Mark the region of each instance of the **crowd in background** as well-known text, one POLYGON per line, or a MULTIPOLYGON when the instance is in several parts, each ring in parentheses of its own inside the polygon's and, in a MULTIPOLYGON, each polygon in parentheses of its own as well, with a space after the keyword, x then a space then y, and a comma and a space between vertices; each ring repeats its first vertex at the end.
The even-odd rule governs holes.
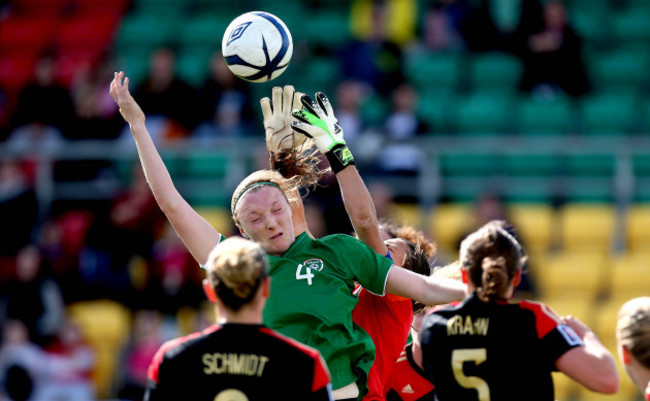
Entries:
MULTIPOLYGON (((92 398, 93 350, 82 340, 78 327, 66 317, 66 306, 82 300, 106 298, 118 301, 137 312, 132 337, 123 352, 124 367, 113 395, 129 399, 141 399, 146 369, 153 353, 167 336, 162 322, 186 307, 199 309, 203 300, 200 284, 202 274, 159 210, 137 164, 129 184, 112 200, 60 203, 42 211, 35 192, 35 164, 28 158, 5 157, 0 160, 0 323, 3 328, 0 350, 0 367, 8 370, 14 384, 36 379, 44 393, 29 399, 54 399, 60 391, 62 399, 79 400, 92 398), (18 367, 25 365, 30 377, 18 367)), ((479 52, 500 51, 518 56, 524 67, 520 90, 540 96, 554 96, 561 92, 578 98, 592 90, 582 58, 581 41, 561 1, 437 0, 426 1, 354 0, 350 12, 352 38, 337 49, 314 49, 338 59, 342 79, 334 90, 335 109, 350 147, 362 155, 365 149, 357 144, 369 130, 394 141, 393 145, 382 148, 374 170, 401 175, 412 175, 418 170, 423 156, 417 147, 401 142, 433 131, 417 113, 418 91, 408 81, 404 67, 407 53, 444 51, 479 52), (390 101, 390 110, 372 123, 361 112, 361 104, 374 94, 390 101), (416 15, 425 15, 420 25, 416 15)), ((95 69, 84 70, 66 86, 56 80, 56 59, 46 51, 36 64, 32 81, 13 98, 0 87, 0 146, 5 153, 28 154, 35 150, 53 150, 69 141, 92 139, 133 142, 109 94, 108 87, 113 70, 119 70, 118 55, 109 53, 95 69)), ((217 50, 210 61, 209 74, 204 83, 196 88, 175 74, 175 50, 164 46, 151 54, 148 74, 133 90, 134 97, 144 110, 152 137, 162 142, 187 137, 200 142, 220 137, 255 136, 261 138, 261 117, 251 85, 233 76, 217 50)), ((335 186, 318 190, 306 208, 314 230, 329 233, 351 231, 335 186)), ((96 160, 91 164, 56 163, 55 176, 88 180, 111 172, 111 161, 96 160)), ((12 10, 12 1, 0 2, 0 18, 12 10)), ((10 396, 14 399, 28 399, 20 390, 30 386, 26 384, 10 396)))

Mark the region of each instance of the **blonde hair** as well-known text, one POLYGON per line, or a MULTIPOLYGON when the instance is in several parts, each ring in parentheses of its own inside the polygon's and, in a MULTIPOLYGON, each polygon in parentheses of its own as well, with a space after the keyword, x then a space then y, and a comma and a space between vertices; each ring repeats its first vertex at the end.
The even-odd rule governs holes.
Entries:
POLYGON ((448 278, 460 281, 462 280, 461 265, 459 261, 455 261, 451 263, 443 266, 438 266, 434 268, 432 273, 432 277, 439 277, 448 278))
POLYGON ((624 346, 634 357, 643 366, 650 369, 650 297, 639 297, 628 301, 623 305, 619 311, 617 326, 617 337, 620 345, 624 346))
POLYGON ((296 180, 292 179, 286 179, 278 172, 274 170, 259 170, 252 173, 243 180, 242 180, 233 193, 231 201, 231 210, 233 221, 239 226, 239 221, 236 214, 237 210, 237 205, 243 197, 250 193, 256 192, 265 185, 273 186, 279 188, 282 192, 285 198, 290 204, 300 201, 300 196, 296 184, 296 180))
POLYGON ((479 298, 484 301, 492 301, 496 299, 504 299, 510 283, 517 271, 521 269, 526 259, 519 243, 507 230, 507 224, 503 221, 491 221, 470 235, 462 241, 460 249, 460 262, 462 266, 468 273, 469 278, 476 287, 479 298))
POLYGON ((255 242, 239 237, 233 237, 220 242, 211 252, 206 266, 208 279, 217 295, 228 308, 236 311, 253 299, 263 279, 267 277, 268 264, 265 258, 262 248, 255 242))

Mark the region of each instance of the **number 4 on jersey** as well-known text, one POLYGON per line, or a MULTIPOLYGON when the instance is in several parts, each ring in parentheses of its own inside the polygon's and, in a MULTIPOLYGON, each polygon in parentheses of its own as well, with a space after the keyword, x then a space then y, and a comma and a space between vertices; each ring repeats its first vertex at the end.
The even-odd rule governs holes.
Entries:
POLYGON ((308 285, 312 285, 312 279, 314 276, 310 267, 306 267, 301 264, 299 264, 296 271, 296 278, 297 280, 306 279, 308 284, 308 285), (306 273, 302 274, 303 266, 306 273))

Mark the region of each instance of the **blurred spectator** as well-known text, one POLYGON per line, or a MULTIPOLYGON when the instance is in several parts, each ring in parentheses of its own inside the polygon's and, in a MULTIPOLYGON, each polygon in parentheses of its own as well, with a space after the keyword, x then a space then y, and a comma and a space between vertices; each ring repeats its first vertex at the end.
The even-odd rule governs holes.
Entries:
POLYGON ((22 322, 15 320, 8 320, 2 327, 2 344, 0 348, 0 381, 2 385, 2 391, 0 391, 0 401, 24 401, 29 400, 38 385, 37 381, 39 378, 38 371, 45 361, 41 349, 29 340, 28 330, 22 322))
POLYGON ((343 81, 336 87, 336 115, 340 125, 345 133, 346 142, 354 148, 354 144, 359 138, 365 129, 365 124, 361 115, 360 110, 361 104, 367 94, 365 88, 361 83, 353 81, 343 81))
POLYGON ((120 371, 122 376, 119 394, 119 399, 132 400, 141 400, 143 399, 147 378, 147 370, 156 352, 164 341, 161 335, 161 316, 157 311, 149 310, 140 310, 134 315, 132 338, 130 342, 126 347, 123 353, 123 362, 119 365, 123 367, 120 371))
POLYGON ((47 149, 60 145, 63 140, 62 136, 72 125, 75 119, 72 99, 66 88, 58 84, 55 79, 56 67, 55 61, 49 57, 44 57, 37 62, 35 68, 35 82, 24 88, 20 94, 13 116, 11 125, 14 129, 7 140, 6 146, 12 150, 24 152, 31 151, 36 148, 47 149))
POLYGON ((200 107, 204 108, 200 118, 201 123, 192 135, 202 140, 206 140, 228 136, 241 136, 251 129, 254 116, 252 97, 250 91, 250 86, 243 80, 236 77, 227 66, 221 52, 215 52, 210 62, 210 73, 200 91, 200 107))
POLYGON ((151 296, 151 303, 143 306, 155 308, 169 315, 175 315, 181 307, 189 306, 196 309, 204 299, 201 288, 202 272, 197 267, 196 263, 170 224, 165 224, 159 239, 155 242, 153 250, 153 259, 155 267, 155 279, 158 285, 159 297, 151 296))
POLYGON ((35 191, 25 171, 18 160, 10 158, 0 159, 0 219, 3 223, 1 229, 0 256, 14 256, 21 247, 30 242, 32 233, 38 218, 38 205, 35 191))
POLYGON ((371 9, 372 22, 369 29, 370 35, 365 39, 352 41, 342 48, 340 56, 344 78, 358 81, 367 84, 383 95, 388 94, 405 80, 403 72, 403 56, 401 48, 389 39, 385 30, 386 26, 385 22, 388 17, 386 5, 379 2, 373 2, 371 9))
POLYGON ((72 91, 76 118, 74 126, 64 135, 69 139, 117 139, 124 125, 123 119, 119 114, 117 106, 110 96, 108 86, 113 74, 114 64, 106 62, 97 69, 84 70, 74 84, 72 91))
POLYGON ((523 90, 543 95, 549 92, 552 94, 558 90, 563 91, 572 96, 579 96, 589 92, 590 86, 582 58, 581 39, 568 21, 566 8, 561 1, 551 0, 544 5, 543 14, 544 27, 527 37, 526 48, 522 55, 524 64, 524 74, 521 85, 523 90))
POLYGON ((391 209, 395 196, 391 187, 379 180, 368 183, 368 190, 373 200, 377 214, 377 217, 381 220, 385 220, 391 218, 391 209))
POLYGON ((423 22, 423 44, 428 48, 434 50, 455 50, 470 45, 466 43, 463 34, 465 27, 465 22, 472 14, 474 10, 471 6, 468 0, 433 0, 432 4, 426 12, 423 22))
POLYGON ((41 255, 39 249, 33 245, 28 245, 21 249, 16 256, 15 278, 7 284, 3 295, 6 306, 6 318, 20 321, 25 324, 31 341, 41 345, 49 343, 60 329, 64 313, 64 306, 62 294, 59 285, 43 270, 41 255))
POLYGON ((392 96, 392 109, 384 125, 384 130, 387 143, 382 148, 378 158, 380 168, 383 172, 402 175, 416 175, 419 171, 425 155, 418 146, 410 141, 419 135, 427 132, 428 128, 419 118, 416 113, 418 99, 415 90, 406 83, 395 89, 392 96))
POLYGON ((148 186, 142 169, 139 163, 134 163, 132 169, 131 182, 126 191, 120 194, 114 199, 109 213, 113 236, 112 240, 111 253, 116 265, 126 265, 133 255, 139 255, 151 261, 152 249, 155 237, 160 231, 167 220, 157 206, 154 196, 148 186))
MULTIPOLYGON (((512 223, 507 211, 506 205, 501 197, 497 194, 491 192, 487 192, 480 195, 475 204, 470 223, 466 232, 461 235, 456 242, 456 249, 460 249, 460 244, 465 237, 488 222, 494 220, 502 220, 508 223, 507 231, 516 238, 526 253, 525 241, 512 223)), ((515 290, 515 298, 535 298, 537 295, 537 290, 530 272, 531 261, 527 260, 522 270, 522 275, 520 283, 515 290)))
POLYGON ((418 2, 414 0, 354 0, 351 7, 350 20, 352 32, 355 37, 363 41, 371 39, 372 33, 376 23, 382 23, 381 29, 385 32, 386 39, 402 47, 406 46, 414 39, 418 16, 418 2), (381 7, 390 18, 384 18, 380 21, 376 20, 375 12, 377 7, 381 7))
POLYGON ((51 366, 50 373, 43 378, 39 392, 40 396, 38 400, 45 401, 49 400, 54 401, 60 400, 73 401, 90 401, 95 399, 94 390, 94 385, 91 378, 95 363, 95 354, 91 347, 83 340, 80 328, 74 323, 66 321, 60 329, 55 341, 45 349, 45 357, 51 366))
MULTIPOLYGON (((197 112, 197 95, 195 90, 183 80, 176 76, 175 69, 176 55, 170 48, 161 48, 153 52, 150 61, 149 73, 144 82, 134 91, 133 95, 147 116, 147 126, 154 140, 171 139, 185 136, 196 126, 197 112)), ((131 137, 130 132, 125 136, 131 137)))

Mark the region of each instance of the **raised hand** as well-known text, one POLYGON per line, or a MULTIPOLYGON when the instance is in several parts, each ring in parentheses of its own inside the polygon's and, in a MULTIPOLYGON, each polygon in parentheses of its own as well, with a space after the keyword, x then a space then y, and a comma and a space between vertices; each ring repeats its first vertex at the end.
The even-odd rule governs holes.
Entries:
POLYGON ((129 87, 129 78, 124 76, 124 72, 120 71, 119 73, 115 72, 114 77, 110 85, 110 94, 118 106, 121 114, 128 124, 132 126, 139 124, 144 124, 145 120, 145 115, 137 103, 130 94, 129 87))

